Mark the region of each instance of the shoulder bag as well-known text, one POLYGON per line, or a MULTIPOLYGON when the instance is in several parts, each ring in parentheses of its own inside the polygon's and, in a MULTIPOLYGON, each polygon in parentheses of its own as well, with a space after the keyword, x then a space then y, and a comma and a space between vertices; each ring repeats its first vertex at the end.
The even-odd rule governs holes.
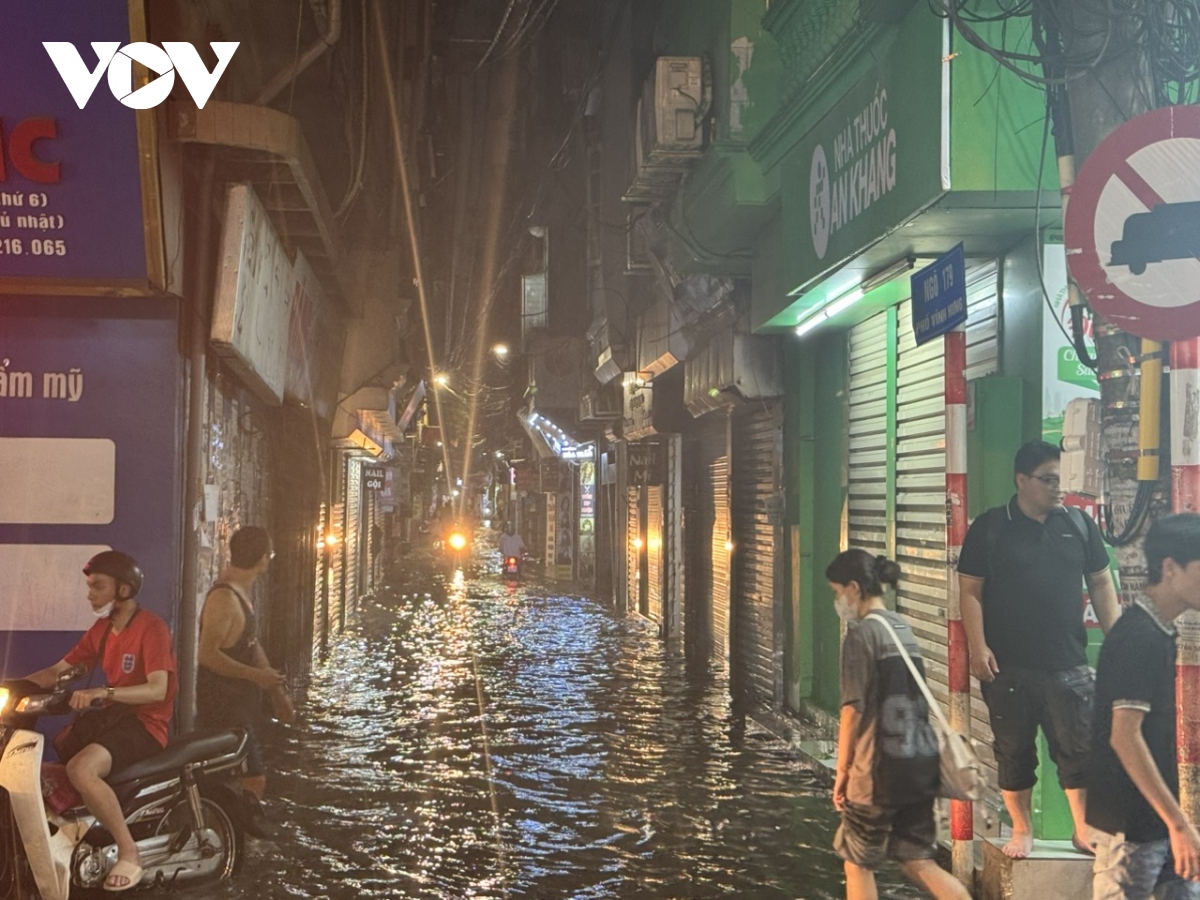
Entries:
POLYGON ((885 616, 872 613, 868 616, 879 621, 888 631, 917 684, 926 698, 930 713, 930 723, 937 737, 939 752, 940 780, 939 796, 953 800, 974 801, 982 797, 986 783, 980 762, 967 736, 953 729, 949 724, 926 682, 916 667, 892 625, 885 616))

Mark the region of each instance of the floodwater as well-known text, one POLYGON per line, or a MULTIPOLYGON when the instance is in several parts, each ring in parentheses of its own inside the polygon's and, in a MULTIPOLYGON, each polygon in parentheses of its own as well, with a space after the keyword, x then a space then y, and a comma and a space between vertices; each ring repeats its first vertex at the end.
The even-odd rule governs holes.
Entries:
MULTIPOLYGON (((651 625, 617 617, 589 598, 555 592, 535 584, 508 587, 497 576, 477 571, 440 588, 426 577, 388 588, 363 604, 358 621, 314 671, 301 725, 265 734, 271 776, 268 807, 282 834, 275 842, 249 841, 245 867, 233 882, 188 894, 243 900, 283 898, 419 898, 431 900, 499 898, 830 898, 843 896, 840 862, 829 849, 836 823, 828 792, 778 740, 738 719, 732 711, 721 672, 694 672, 666 654, 651 625)), ((881 897, 917 897, 894 868, 881 872, 881 897)))

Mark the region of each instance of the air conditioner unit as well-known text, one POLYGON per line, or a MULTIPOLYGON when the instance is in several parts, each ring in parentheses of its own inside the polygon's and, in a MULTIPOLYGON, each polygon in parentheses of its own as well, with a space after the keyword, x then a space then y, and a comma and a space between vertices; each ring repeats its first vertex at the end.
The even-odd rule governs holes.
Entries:
POLYGON ((545 329, 548 324, 547 276, 545 272, 522 276, 522 349, 528 349, 531 334, 539 329, 545 329))
POLYGON ((706 142, 705 122, 711 103, 711 88, 700 57, 660 57, 645 84, 636 108, 634 134, 634 156, 635 176, 623 199, 629 202, 649 202, 669 199, 674 193, 683 174, 702 156, 706 142))
POLYGON ((779 340, 776 336, 743 334, 725 328, 684 362, 683 403, 694 418, 717 409, 738 404, 744 401, 777 397, 783 395, 782 366, 779 340))
POLYGON ((626 264, 625 273, 629 275, 653 274, 655 270, 652 255, 645 232, 638 224, 640 219, 647 214, 647 207, 640 208, 634 207, 628 211, 626 222, 626 264))
POLYGON ((685 169, 701 156, 705 145, 704 120, 708 107, 708 90, 704 84, 702 60, 698 57, 659 57, 656 62, 654 72, 644 86, 639 111, 639 130, 644 158, 647 165, 685 169))
POLYGON ((621 420, 623 415, 622 404, 622 398, 605 386, 589 392, 581 396, 579 416, 580 422, 616 422, 621 420))

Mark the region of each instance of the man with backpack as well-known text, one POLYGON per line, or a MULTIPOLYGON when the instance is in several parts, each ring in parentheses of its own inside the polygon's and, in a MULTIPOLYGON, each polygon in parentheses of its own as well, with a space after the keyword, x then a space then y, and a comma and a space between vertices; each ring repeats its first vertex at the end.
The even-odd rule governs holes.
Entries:
POLYGON ((1043 729, 1075 822, 1074 845, 1082 852, 1092 852, 1085 821, 1087 772, 1094 684, 1087 660, 1082 587, 1085 578, 1095 614, 1106 634, 1121 612, 1102 536, 1095 522, 1079 510, 1063 506, 1059 474, 1061 450, 1039 440, 1022 445, 1014 458, 1015 495, 1003 506, 989 509, 973 522, 965 538, 958 564, 961 615, 969 647, 971 673, 979 679, 982 695, 988 707, 1001 792, 1013 824, 1012 837, 1002 850, 1011 858, 1026 858, 1033 848, 1031 797, 1036 780, 1038 726, 1043 729))

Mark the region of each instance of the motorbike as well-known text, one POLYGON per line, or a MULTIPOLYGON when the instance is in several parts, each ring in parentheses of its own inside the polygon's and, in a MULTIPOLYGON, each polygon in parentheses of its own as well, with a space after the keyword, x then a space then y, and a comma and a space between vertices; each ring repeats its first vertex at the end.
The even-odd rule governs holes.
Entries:
POLYGON ((519 557, 515 556, 505 556, 503 563, 502 574, 507 581, 519 581, 521 577, 521 561, 519 557))
MULTIPOLYGON (((47 804, 43 775, 64 770, 43 765, 44 737, 34 729, 39 718, 70 713, 68 684, 88 673, 82 666, 64 672, 50 692, 29 681, 0 681, 0 896, 14 900, 66 900, 75 888, 90 890, 100 888, 117 861, 117 848, 111 836, 61 778, 55 800, 66 786, 65 802, 47 804)), ((245 810, 241 789, 246 757, 246 737, 239 731, 196 732, 176 739, 161 752, 108 776, 140 854, 144 885, 182 884, 230 878, 238 869, 243 855, 245 810)))

